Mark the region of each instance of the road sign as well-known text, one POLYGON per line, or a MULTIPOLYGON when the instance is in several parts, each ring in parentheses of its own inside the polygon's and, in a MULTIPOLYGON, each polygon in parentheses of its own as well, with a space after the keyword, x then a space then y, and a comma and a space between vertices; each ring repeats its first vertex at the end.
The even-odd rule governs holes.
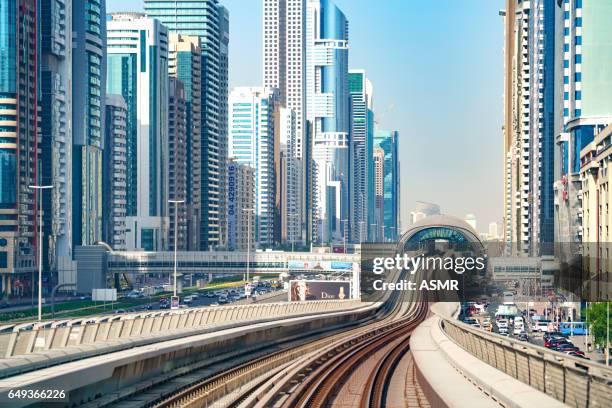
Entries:
POLYGON ((171 309, 179 309, 179 296, 172 296, 171 299, 171 309))

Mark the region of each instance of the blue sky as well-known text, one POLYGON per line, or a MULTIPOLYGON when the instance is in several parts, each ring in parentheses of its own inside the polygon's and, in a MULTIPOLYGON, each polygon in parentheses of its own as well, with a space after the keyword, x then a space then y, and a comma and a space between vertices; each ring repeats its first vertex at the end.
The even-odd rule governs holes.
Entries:
MULTIPOLYGON (((417 200, 431 201, 440 205, 445 213, 463 218, 467 213, 475 213, 479 230, 486 231, 489 221, 501 222, 503 190, 503 141, 501 131, 503 108, 503 22, 497 11, 504 8, 504 0, 445 0, 427 1, 405 0, 335 0, 349 20, 350 68, 365 68, 374 88, 374 110, 379 129, 399 129, 400 139, 402 224, 407 227, 409 213, 417 200)), ((261 0, 220 0, 230 11, 230 86, 261 85, 261 0)), ((107 11, 142 10, 143 0, 107 0, 107 11)))

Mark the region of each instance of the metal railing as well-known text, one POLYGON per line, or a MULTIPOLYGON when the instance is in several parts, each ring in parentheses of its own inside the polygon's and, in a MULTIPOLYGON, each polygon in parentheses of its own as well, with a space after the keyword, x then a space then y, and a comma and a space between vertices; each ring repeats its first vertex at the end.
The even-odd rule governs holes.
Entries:
POLYGON ((342 301, 322 301, 292 302, 206 307, 172 311, 150 312, 138 314, 102 316, 42 323, 29 325, 27 330, 14 330, 13 332, 0 334, 0 355, 5 358, 81 345, 102 344, 111 340, 137 338, 166 334, 174 330, 205 329, 207 326, 253 322, 259 320, 317 313, 324 313, 355 308, 365 305, 359 301, 352 300, 342 301))
POLYGON ((451 317, 434 307, 431 311, 440 318, 443 331, 460 346, 479 359, 520 381, 570 406, 584 408, 609 407, 612 402, 612 370, 600 364, 570 356, 535 345, 507 338, 491 333, 476 329, 451 317))

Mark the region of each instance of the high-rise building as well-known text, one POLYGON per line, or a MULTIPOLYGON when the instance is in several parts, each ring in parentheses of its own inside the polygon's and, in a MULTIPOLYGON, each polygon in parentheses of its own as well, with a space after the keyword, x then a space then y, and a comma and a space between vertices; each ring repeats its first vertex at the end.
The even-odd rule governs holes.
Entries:
POLYGON ((341 242, 345 239, 346 227, 349 215, 349 138, 348 47, 348 22, 344 14, 333 2, 326 0, 309 0, 306 7, 306 119, 312 123, 311 137, 312 151, 312 174, 314 185, 312 209, 316 231, 312 239, 319 243, 341 242))
POLYGON ((278 88, 282 107, 293 111, 295 130, 291 132, 291 139, 285 144, 288 148, 283 157, 290 166, 287 174, 296 181, 288 184, 282 198, 293 205, 280 218, 296 226, 300 230, 295 232, 291 226, 287 231, 285 223, 281 228, 282 241, 294 243, 303 243, 309 238, 305 227, 307 223, 307 182, 305 139, 306 132, 305 103, 305 34, 306 0, 263 0, 263 87, 278 88))
POLYGON ((127 106, 122 96, 118 95, 107 94, 105 108, 105 147, 103 155, 103 200, 104 204, 103 210, 102 239, 116 251, 126 250, 126 206, 127 184, 126 180, 127 160, 126 151, 127 121, 127 106))
POLYGON ((228 195, 228 216, 227 220, 228 240, 228 250, 233 251, 246 251, 249 246, 251 250, 255 250, 256 240, 256 236, 255 217, 252 215, 255 207, 255 172, 253 168, 246 164, 240 164, 234 159, 229 158, 228 163, 227 179, 228 195))
POLYGON ((374 146, 384 151, 384 176, 383 180, 384 192, 384 223, 383 234, 384 240, 396 241, 399 233, 399 204, 400 194, 398 144, 399 135, 397 131, 376 130, 374 134, 374 146))
POLYGON ((36 269, 38 257, 38 245, 36 232, 38 227, 38 201, 50 201, 51 197, 47 189, 40 198, 40 190, 29 189, 29 185, 40 184, 41 180, 37 176, 37 168, 40 152, 38 119, 38 70, 36 65, 38 50, 37 4, 33 1, 21 0, 0 0, 0 112, 0 136, 2 140, 0 147, 0 215, 3 219, 0 231, 0 273, 2 277, 2 291, 6 294, 21 294, 34 290, 36 285, 30 278, 30 273, 36 269))
POLYGON ((585 147, 580 153, 581 165, 580 171, 582 190, 582 245, 581 249, 583 273, 583 288, 589 291, 587 297, 592 300, 611 300, 612 294, 612 276, 609 272, 612 266, 612 260, 609 255, 612 244, 612 213, 608 210, 612 204, 612 193, 608 186, 609 180, 607 176, 612 169, 611 153, 608 147, 612 136, 612 125, 608 125, 604 130, 595 135, 594 140, 585 147))
POLYGON ((106 87, 106 31, 105 2, 100 0, 72 0, 72 133, 72 237, 73 245, 91 245, 101 239, 102 221, 102 162, 104 118, 104 106, 106 87))
POLYGON ((350 70, 348 76, 350 103, 350 162, 349 166, 350 184, 350 209, 351 241, 360 242, 367 240, 368 223, 373 219, 373 177, 369 176, 373 169, 373 133, 374 125, 372 105, 372 86, 365 74, 365 70, 350 70))
MULTIPOLYGON (((169 121, 168 136, 168 195, 170 201, 186 201, 187 191, 187 114, 185 90, 182 82, 174 77, 170 77, 168 92, 168 117, 169 121)), ((168 248, 173 251, 175 239, 177 250, 185 251, 187 247, 187 215, 186 202, 171 204, 168 209, 169 223, 168 248)))
POLYGON ((373 174, 374 184, 374 212, 373 221, 370 225, 370 237, 374 240, 383 240, 384 220, 384 176, 385 154, 384 150, 376 146, 373 150, 373 166, 374 170, 373 174))
POLYGON ((301 159, 297 158, 296 149, 297 116, 292 109, 281 107, 278 111, 278 119, 275 126, 278 136, 277 150, 278 155, 277 172, 277 207, 279 207, 280 229, 280 241, 284 244, 298 244, 303 243, 302 235, 301 216, 302 212, 300 195, 296 192, 300 191, 303 175, 301 164, 301 159))
POLYGON ((560 177, 555 183, 555 224, 560 226, 555 232, 555 241, 564 244, 577 244, 583 241, 582 219, 584 210, 582 200, 582 187, 580 179, 580 153, 608 123, 612 123, 612 80, 603 72, 609 72, 612 67, 612 47, 610 47, 610 35, 609 22, 612 17, 612 8, 609 1, 601 0, 575 0, 562 2, 563 14, 563 88, 563 132, 559 134, 556 140, 559 147, 559 158, 558 162, 560 177))
MULTIPOLYGON (((53 189, 49 192, 49 200, 43 200, 44 226, 43 233, 45 237, 43 244, 44 267, 54 273, 69 267, 72 261, 72 144, 72 95, 70 94, 72 86, 72 0, 41 0, 40 5, 41 18, 39 19, 40 31, 40 97, 41 155, 41 167, 42 185, 53 185, 53 189)), ((79 196, 76 201, 81 202, 79 196)))
POLYGON ((554 195, 553 191, 555 136, 560 131, 560 101, 556 89, 559 85, 555 67, 559 60, 558 38, 561 26, 560 9, 556 0, 540 0, 524 1, 508 0, 505 13, 505 63, 504 142, 505 146, 504 235, 508 251, 536 255, 552 253, 554 234, 554 195))
POLYGON ((157 20, 149 18, 139 13, 111 13, 107 22, 108 34, 107 61, 108 68, 107 85, 107 92, 122 95, 127 105, 127 191, 127 216, 126 243, 128 249, 161 250, 165 248, 165 236, 167 232, 168 183, 167 179, 168 157, 167 150, 168 134, 168 36, 166 28, 157 20))
POLYGON ((232 90, 229 97, 229 157, 234 159, 239 164, 245 164, 254 168, 255 174, 255 226, 257 243, 260 247, 271 248, 275 245, 276 197, 275 150, 275 117, 277 113, 279 102, 278 90, 272 88, 250 87, 237 87, 232 90))
POLYGON ((195 251, 200 249, 201 197, 201 139, 202 113, 201 106, 202 84, 202 74, 200 40, 200 36, 187 36, 179 34, 171 33, 169 48, 169 73, 183 82, 185 93, 187 126, 186 130, 187 170, 186 191, 187 229, 187 249, 195 251))
POLYGON ((202 56, 202 92, 201 99, 202 119, 201 148, 201 206, 200 249, 205 250, 220 247, 224 240, 223 235, 226 193, 224 189, 227 152, 227 143, 225 129, 227 118, 224 101, 227 96, 227 68, 228 14, 226 9, 215 0, 204 0, 200 1, 180 0, 169 2, 165 0, 145 0, 145 11, 149 17, 157 19, 168 28, 169 32, 200 37, 202 56))

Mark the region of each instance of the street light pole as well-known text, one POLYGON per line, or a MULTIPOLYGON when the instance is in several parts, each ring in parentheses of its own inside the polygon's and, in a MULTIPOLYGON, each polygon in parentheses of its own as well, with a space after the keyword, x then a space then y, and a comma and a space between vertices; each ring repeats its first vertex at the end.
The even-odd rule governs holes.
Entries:
POLYGON ((174 234, 174 267, 173 280, 174 278, 173 287, 173 296, 176 297, 177 295, 177 247, 178 225, 178 204, 186 202, 184 200, 168 200, 168 202, 174 204, 175 215, 174 226, 175 229, 174 234))
POLYGON ((250 220, 251 212, 255 212, 253 208, 246 208, 242 210, 246 212, 247 212, 247 260, 246 279, 246 283, 248 283, 250 278, 249 274, 250 272, 250 220))
POLYGON ((54 185, 30 185, 29 188, 36 190, 40 190, 40 196, 38 200, 39 231, 38 244, 38 307, 38 321, 42 321, 42 254, 42 211, 42 190, 47 189, 51 189, 54 185))

